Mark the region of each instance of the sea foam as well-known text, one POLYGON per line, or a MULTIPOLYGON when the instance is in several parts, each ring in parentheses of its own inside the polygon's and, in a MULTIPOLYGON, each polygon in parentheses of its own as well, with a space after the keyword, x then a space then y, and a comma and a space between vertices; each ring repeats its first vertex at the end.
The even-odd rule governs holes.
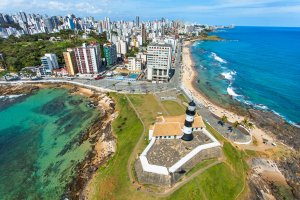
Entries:
POLYGON ((237 97, 242 95, 238 95, 234 90, 233 87, 229 86, 227 89, 227 92, 230 96, 237 97))
POLYGON ((235 71, 231 71, 229 72, 225 72, 220 74, 224 77, 224 78, 230 81, 233 80, 233 76, 237 74, 236 73, 235 71))
POLYGON ((19 97, 24 95, 25 94, 21 94, 17 95, 6 95, 0 96, 0 99, 11 99, 19 97))
POLYGON ((212 52, 211 54, 213 58, 217 61, 221 63, 227 63, 227 61, 218 56, 216 53, 212 52))

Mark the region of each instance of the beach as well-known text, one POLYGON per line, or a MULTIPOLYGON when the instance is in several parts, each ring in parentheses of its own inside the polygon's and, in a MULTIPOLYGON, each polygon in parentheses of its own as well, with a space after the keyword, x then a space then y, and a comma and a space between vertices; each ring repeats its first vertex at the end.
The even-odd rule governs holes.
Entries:
MULTIPOLYGON (((190 47, 195 41, 191 42, 192 41, 185 41, 183 45, 182 57, 183 63, 182 82, 184 89, 187 93, 190 93, 195 100, 200 103, 206 108, 210 110, 210 112, 220 118, 225 115, 227 116, 228 122, 233 123, 236 121, 241 122, 245 117, 223 108, 220 106, 214 103, 209 99, 195 86, 195 82, 197 78, 197 73, 194 67, 194 63, 191 56, 190 47)), ((254 128, 250 132, 257 142, 254 146, 253 143, 246 145, 239 145, 245 148, 254 150, 259 150, 261 151, 272 148, 270 145, 265 145, 263 142, 263 138, 270 141, 274 141, 273 137, 272 137, 263 130, 259 128, 254 125, 254 128)))

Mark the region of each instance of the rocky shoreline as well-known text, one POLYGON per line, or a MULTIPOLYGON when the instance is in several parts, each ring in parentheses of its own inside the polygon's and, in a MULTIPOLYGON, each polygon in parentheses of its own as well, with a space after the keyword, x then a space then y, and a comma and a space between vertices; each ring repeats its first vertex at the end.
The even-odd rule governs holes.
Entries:
MULTIPOLYGON (((95 120, 93 124, 86 132, 82 138, 82 142, 85 140, 89 139, 93 147, 84 160, 77 167, 76 171, 77 175, 69 185, 67 186, 66 191, 62 198, 75 199, 85 199, 88 184, 91 179, 101 164, 105 163, 112 155, 115 151, 116 146, 116 142, 115 138, 112 133, 111 123, 115 116, 115 104, 107 95, 98 93, 94 93, 90 98, 91 102, 98 103, 98 109, 101 109, 101 115, 95 120)), ((76 87, 71 91, 76 93, 76 87)))
POLYGON ((16 85, 12 86, 8 85, 0 85, 0 95, 2 96, 13 95, 17 95, 22 94, 27 95, 32 93, 38 90, 39 90, 39 88, 38 86, 30 85, 16 85))
POLYGON ((92 145, 92 149, 88 153, 83 161, 76 166, 75 171, 76 175, 66 187, 65 192, 60 199, 84 199, 88 190, 87 185, 99 167, 111 157, 115 151, 116 145, 116 138, 113 136, 111 124, 116 115, 115 110, 115 103, 107 94, 94 91, 84 88, 71 85, 61 84, 24 84, 20 85, 10 85, 0 86, 0 96, 15 95, 23 94, 23 99, 42 88, 64 88, 70 91, 68 92, 75 95, 82 95, 86 96, 94 107, 99 110, 99 114, 88 129, 83 131, 84 133, 80 139, 79 143, 82 143, 88 140, 92 145))

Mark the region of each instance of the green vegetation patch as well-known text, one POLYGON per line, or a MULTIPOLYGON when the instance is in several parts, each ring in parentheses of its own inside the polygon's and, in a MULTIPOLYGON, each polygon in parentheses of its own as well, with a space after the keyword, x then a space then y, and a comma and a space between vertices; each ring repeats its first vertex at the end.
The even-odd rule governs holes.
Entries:
POLYGON ((59 65, 64 65, 63 52, 69 48, 73 48, 79 46, 81 46, 84 42, 88 43, 92 41, 95 41, 101 44, 107 42, 106 35, 105 33, 100 35, 98 35, 92 32, 87 40, 81 38, 82 33, 77 34, 71 30, 63 30, 57 33, 29 35, 23 35, 19 38, 12 36, 6 39, 0 39, 1 53, 4 53, 5 61, 10 71, 19 71, 24 67, 41 65, 40 57, 44 56, 45 53, 53 53, 57 56, 59 65), (48 41, 52 37, 60 37, 62 41, 48 41))
POLYGON ((182 102, 183 104, 183 102, 188 103, 188 101, 186 97, 184 96, 186 95, 180 94, 179 93, 178 97, 182 102))
MULTIPOLYGON (((128 176, 127 169, 128 160, 132 151, 143 131, 143 126, 133 109, 131 107, 125 95, 112 93, 111 96, 116 100, 116 108, 119 114, 113 123, 113 130, 117 138, 117 151, 113 157, 103 166, 98 171, 90 185, 90 199, 141 199, 145 200, 152 199, 226 199, 234 199, 242 197, 247 190, 246 175, 248 168, 246 161, 249 156, 253 156, 254 152, 243 151, 236 148, 216 131, 212 127, 207 124, 207 129, 218 139, 223 142, 223 151, 225 159, 224 163, 218 164, 206 170, 169 196, 165 198, 159 198, 152 194, 145 191, 147 190, 143 185, 140 191, 136 189, 140 186, 136 183, 132 183, 128 176)), ((162 112, 162 108, 153 95, 128 95, 131 101, 138 112, 145 125, 149 125, 154 122, 157 112, 162 112)), ((212 159, 201 162, 186 175, 190 176, 197 171, 215 161, 217 159, 212 159)))
POLYGON ((165 100, 167 101, 162 101, 162 104, 165 108, 169 114, 169 115, 173 116, 186 114, 185 113, 185 108, 176 102, 177 101, 165 100))
POLYGON ((131 94, 133 95, 128 95, 128 96, 140 115, 140 116, 144 123, 148 135, 148 130, 149 126, 155 122, 156 118, 158 115, 158 113, 162 113, 162 115, 166 115, 163 108, 160 106, 156 99, 154 95, 150 94, 142 95, 131 94))
POLYGON ((210 125, 206 122, 204 120, 205 126, 206 124, 206 129, 211 133, 212 133, 215 138, 220 142, 223 142, 227 140, 220 134, 210 125))
POLYGON ((205 160, 199 163, 189 171, 185 174, 188 176, 190 176, 195 172, 196 172, 201 169, 204 168, 213 163, 218 160, 215 158, 214 158, 212 159, 205 160))
POLYGON ((118 117, 113 121, 112 127, 115 134, 117 138, 117 150, 114 156, 103 166, 99 168, 95 176, 90 185, 91 191, 90 197, 93 199, 132 199, 132 193, 136 193, 134 189, 131 185, 132 184, 128 177, 127 168, 127 163, 130 155, 139 138, 143 131, 143 128, 141 123, 134 111, 130 106, 125 96, 120 94, 113 94, 109 94, 113 97, 116 102, 116 108, 119 113, 118 117))

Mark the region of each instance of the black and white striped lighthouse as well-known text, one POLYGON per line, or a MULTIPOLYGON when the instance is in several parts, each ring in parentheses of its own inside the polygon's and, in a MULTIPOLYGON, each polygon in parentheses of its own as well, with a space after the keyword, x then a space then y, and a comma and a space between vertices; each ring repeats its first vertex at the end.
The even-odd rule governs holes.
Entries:
POLYGON ((195 105, 194 101, 191 101, 188 106, 186 112, 186 116, 183 129, 183 135, 181 139, 187 141, 191 141, 193 138, 192 129, 192 125, 194 121, 196 107, 196 103, 195 105))

